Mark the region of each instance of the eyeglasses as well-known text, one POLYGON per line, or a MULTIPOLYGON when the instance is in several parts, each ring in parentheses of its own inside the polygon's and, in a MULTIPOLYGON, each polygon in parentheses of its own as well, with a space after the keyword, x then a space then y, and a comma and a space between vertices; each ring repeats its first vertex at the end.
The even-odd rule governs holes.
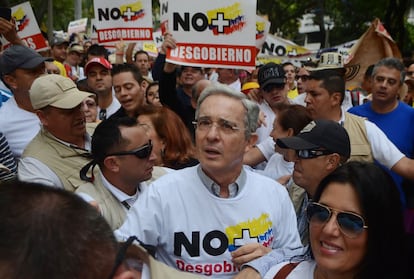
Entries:
POLYGON ((413 71, 407 71, 407 75, 412 76, 414 73, 413 71))
POLYGON ((130 269, 131 268, 135 269, 138 271, 142 271, 142 265, 143 264, 138 261, 139 260, 134 258, 130 259, 127 258, 127 254, 129 247, 134 243, 132 242, 137 241, 140 245, 146 249, 151 256, 155 257, 156 247, 155 247, 151 245, 146 245, 135 236, 130 236, 125 242, 121 244, 117 253, 114 266, 110 274, 109 279, 112 279, 116 273, 117 270, 122 263, 126 263, 130 269))
POLYGON ((264 92, 268 93, 274 90, 274 89, 279 90, 284 89, 285 87, 285 83, 277 84, 279 83, 274 83, 272 84, 266 85, 263 89, 264 92))
POLYGON ((332 208, 315 202, 311 202, 307 207, 306 212, 308 221, 312 225, 323 225, 329 221, 333 213, 336 213, 336 221, 341 232, 346 236, 350 238, 355 238, 364 231, 363 230, 369 228, 365 224, 364 218, 357 214, 349 212, 341 211, 332 208))
POLYGON ((227 120, 221 119, 217 121, 212 121, 211 119, 205 118, 200 118, 195 121, 191 123, 200 131, 204 131, 202 132, 208 131, 212 128, 213 124, 220 132, 222 132, 225 134, 230 134, 241 129, 240 127, 237 127, 237 125, 227 120))
POLYGON ((296 75, 295 78, 297 80, 301 79, 303 81, 307 81, 309 79, 309 75, 296 75))
POLYGON ((107 156, 115 156, 134 155, 140 159, 148 159, 152 151, 153 146, 151 140, 148 140, 150 141, 146 144, 134 150, 129 151, 125 151, 117 152, 106 155, 107 156))
POLYGON ((315 158, 320 156, 332 154, 334 152, 332 152, 328 150, 297 150, 296 153, 299 158, 304 159, 310 159, 315 158))

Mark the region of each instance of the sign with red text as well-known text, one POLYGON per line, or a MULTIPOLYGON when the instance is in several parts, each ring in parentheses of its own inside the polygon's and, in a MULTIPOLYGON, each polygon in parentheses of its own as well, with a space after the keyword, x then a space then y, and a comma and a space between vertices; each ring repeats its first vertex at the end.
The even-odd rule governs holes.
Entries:
MULTIPOLYGON (((26 42, 27 46, 37 51, 47 50, 48 46, 45 39, 42 35, 30 4, 30 2, 24 2, 24 3, 11 7, 12 11, 12 16, 16 23, 16 28, 19 36, 22 40, 26 42)), ((0 35, 0 39, 3 45, 7 48, 10 43, 1 36, 0 35)))
POLYGON ((152 40, 152 33, 153 29, 152 20, 152 4, 151 0, 101 0, 94 0, 95 21, 98 43, 104 43, 113 42, 121 40, 128 42, 141 41, 147 41, 152 40))
POLYGON ((177 41, 177 47, 167 52, 167 61, 175 64, 206 67, 250 69, 255 66, 256 44, 256 0, 232 0, 228 1, 214 0, 209 1, 195 0, 192 1, 190 6, 188 0, 173 0, 174 5, 168 5, 168 30, 177 41))

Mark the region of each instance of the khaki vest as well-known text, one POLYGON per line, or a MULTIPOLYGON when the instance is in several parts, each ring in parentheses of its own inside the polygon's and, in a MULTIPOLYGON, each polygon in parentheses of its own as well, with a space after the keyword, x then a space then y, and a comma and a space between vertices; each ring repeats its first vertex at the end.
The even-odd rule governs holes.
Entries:
POLYGON ((85 182, 81 180, 79 175, 80 169, 90 161, 89 153, 86 150, 70 147, 58 141, 48 132, 43 127, 26 148, 23 153, 22 157, 31 157, 40 161, 51 169, 59 178, 66 190, 73 192, 81 185, 85 183, 85 182))
POLYGON ((81 185, 76 191, 76 193, 85 193, 92 197, 98 204, 103 216, 109 224, 113 231, 117 229, 122 225, 125 220, 126 216, 125 208, 120 202, 103 184, 101 177, 101 173, 97 174, 96 172, 94 184, 88 183, 81 185))
POLYGON ((357 161, 372 162, 374 161, 372 152, 371 145, 368 139, 367 134, 365 123, 365 119, 361 117, 345 112, 345 118, 344 127, 348 133, 350 139, 351 149, 351 155, 349 161, 357 161))

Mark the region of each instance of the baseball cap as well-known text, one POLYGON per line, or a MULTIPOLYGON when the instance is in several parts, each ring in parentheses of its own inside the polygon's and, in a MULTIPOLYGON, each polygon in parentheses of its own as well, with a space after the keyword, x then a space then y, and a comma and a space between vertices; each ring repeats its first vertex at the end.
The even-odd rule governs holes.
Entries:
POLYGON ((304 127, 300 133, 296 136, 289 137, 278 139, 275 144, 282 148, 287 148, 295 150, 313 150, 322 148, 332 152, 337 153, 348 158, 350 157, 350 140, 347 131, 339 124, 331 120, 314 120, 304 127))
POLYGON ((83 46, 82 46, 78 44, 73 44, 69 46, 67 50, 68 53, 75 52, 82 54, 84 53, 84 49, 83 46))
POLYGON ((0 56, 0 71, 2 75, 9 74, 18 69, 31 69, 35 68, 46 61, 53 61, 53 59, 48 57, 44 57, 42 56, 34 50, 28 47, 21 45, 12 45, 3 52, 0 56))
POLYGON ((76 84, 69 78, 54 74, 47 75, 43 75, 37 78, 33 83, 29 91, 30 97, 31 102, 34 109, 40 109, 45 107, 49 105, 57 108, 66 109, 71 109, 77 106, 87 97, 88 97, 94 94, 92 93, 78 90, 76 84))
POLYGON ((60 36, 54 36, 50 43, 51 48, 52 47, 54 46, 58 46, 64 44, 70 45, 69 44, 68 40, 60 36))
POLYGON ((247 82, 245 83, 244 83, 241 89, 241 90, 244 94, 248 94, 251 89, 256 89, 260 88, 259 84, 256 82, 247 82))
POLYGON ((96 58, 92 58, 85 66, 85 74, 88 75, 88 73, 92 66, 96 65, 100 65, 109 70, 112 69, 112 66, 110 62, 106 59, 102 57, 94 57, 96 58))
POLYGON ((259 68, 258 75, 258 81, 261 88, 265 88, 267 85, 274 84, 285 84, 286 80, 285 71, 284 71, 282 66, 278 64, 272 62, 266 64, 259 68))

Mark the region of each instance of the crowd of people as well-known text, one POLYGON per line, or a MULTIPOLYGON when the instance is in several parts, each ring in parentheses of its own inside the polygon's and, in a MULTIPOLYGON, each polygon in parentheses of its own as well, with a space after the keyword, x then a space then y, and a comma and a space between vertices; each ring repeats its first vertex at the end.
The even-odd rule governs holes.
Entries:
POLYGON ((271 62, 248 71, 226 67, 216 69, 173 64, 166 61, 167 50, 176 48, 175 38, 167 32, 156 58, 120 41, 112 58, 104 46, 86 41, 69 42, 65 37, 56 36, 49 41, 50 51, 43 54, 27 47, 17 34, 12 21, 0 18, 0 32, 12 45, 0 53, 0 70, 2 97, 0 113, 0 220, 4 229, 0 230, 0 277, 5 278, 199 278, 206 275, 215 278, 410 278, 409 257, 414 248, 414 145, 414 111, 411 92, 414 85, 414 65, 404 65, 399 59, 391 57, 382 59, 367 69, 364 81, 357 89, 347 90, 345 65, 339 53, 325 52, 316 63, 307 61, 298 66, 290 62, 279 64, 271 62))

